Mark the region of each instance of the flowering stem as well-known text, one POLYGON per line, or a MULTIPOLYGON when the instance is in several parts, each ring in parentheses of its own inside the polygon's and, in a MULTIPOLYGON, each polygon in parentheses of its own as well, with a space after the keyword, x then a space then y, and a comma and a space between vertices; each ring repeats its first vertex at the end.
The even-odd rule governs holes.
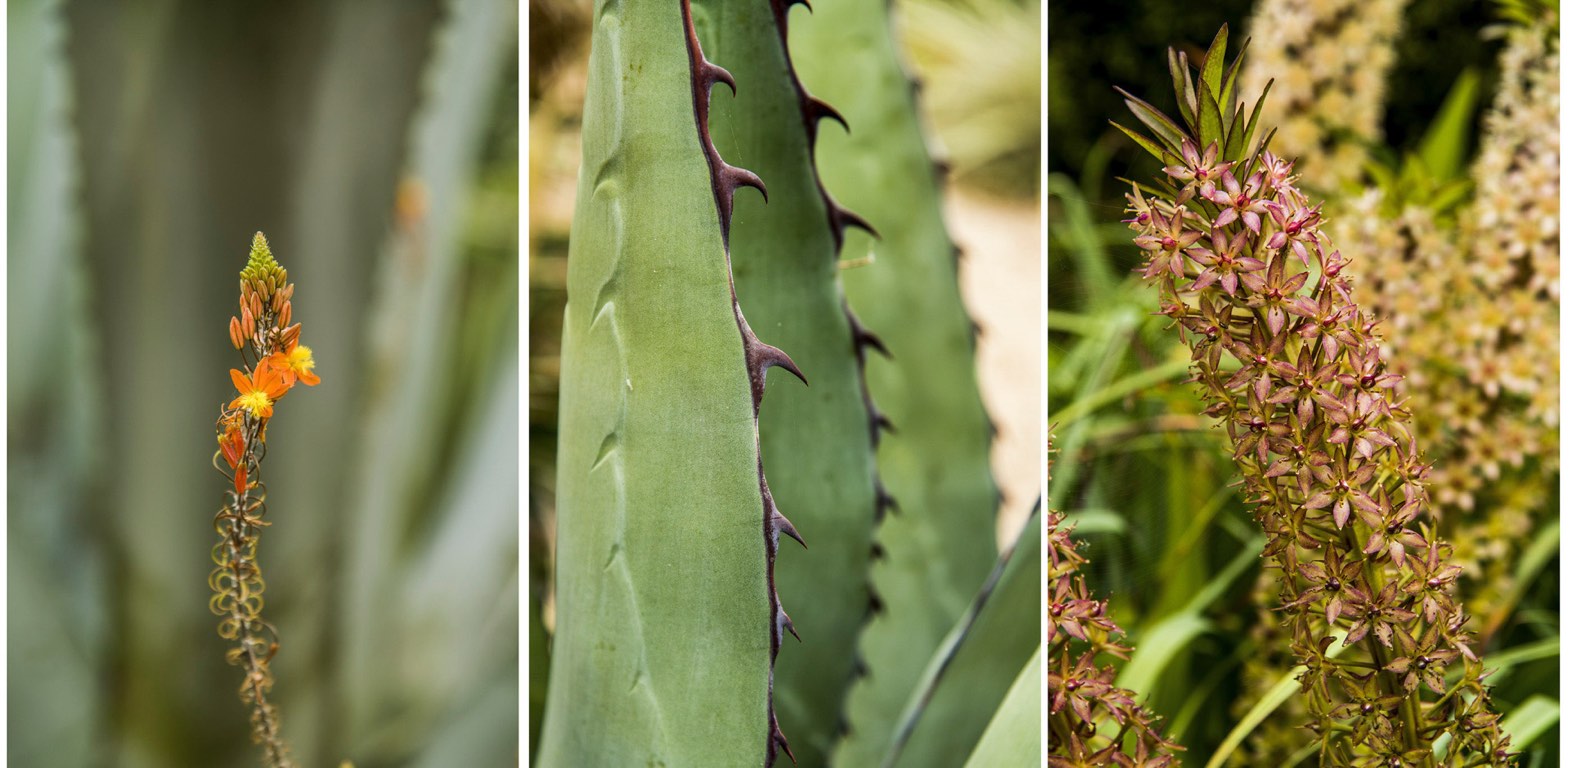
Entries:
MULTIPOLYGON (((1433 765, 1434 758, 1420 725, 1426 717, 1442 724, 1454 754, 1484 754, 1492 764, 1509 765, 1508 740, 1499 730, 1480 683, 1481 665, 1462 629, 1466 616, 1450 594, 1460 569, 1448 561, 1453 549, 1433 533, 1423 465, 1403 402, 1393 395, 1397 377, 1385 370, 1374 320, 1354 303, 1345 261, 1319 228, 1321 215, 1296 186, 1292 163, 1251 142, 1255 127, 1243 114, 1219 59, 1225 55, 1225 28, 1200 63, 1201 79, 1179 89, 1186 129, 1130 95, 1128 104, 1158 138, 1123 130, 1164 162, 1166 180, 1154 187, 1138 185, 1128 197, 1135 243, 1150 255, 1142 274, 1160 287, 1161 307, 1190 348, 1209 414, 1225 425, 1256 517, 1269 537, 1265 552, 1278 567, 1295 637, 1291 645, 1309 670, 1302 679, 1325 757, 1333 764, 1433 765), (1440 691, 1446 666, 1464 659, 1464 678, 1481 695, 1466 709, 1424 703, 1424 690, 1440 691), (1355 665, 1326 656, 1336 630, 1345 625, 1347 639, 1366 650, 1367 661, 1355 665)), ((1174 83, 1191 83, 1186 56, 1171 54, 1174 83)))
POLYGON ((291 325, 293 285, 273 258, 261 233, 255 235, 247 268, 241 272, 240 313, 229 322, 230 341, 240 354, 244 370, 231 369, 230 376, 239 393, 221 412, 217 425, 219 449, 212 462, 222 456, 231 472, 220 471, 234 483, 214 520, 214 529, 222 538, 211 553, 216 566, 208 580, 214 592, 209 608, 221 618, 217 634, 236 645, 226 655, 230 663, 243 668, 244 678, 238 695, 251 708, 252 740, 262 746, 269 767, 293 768, 294 763, 281 736, 277 709, 266 697, 274 683, 269 664, 278 647, 275 629, 260 617, 265 584, 256 555, 266 510, 266 491, 260 477, 261 463, 266 453, 266 427, 276 404, 297 382, 311 386, 318 382, 309 348, 298 344, 300 325, 291 325))

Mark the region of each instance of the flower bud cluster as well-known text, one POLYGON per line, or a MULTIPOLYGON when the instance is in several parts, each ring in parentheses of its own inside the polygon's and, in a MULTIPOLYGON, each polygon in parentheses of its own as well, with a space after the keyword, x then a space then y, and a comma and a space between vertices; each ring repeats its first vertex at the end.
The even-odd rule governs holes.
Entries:
POLYGON ((1347 262, 1322 231, 1322 211, 1299 190, 1292 163, 1267 151, 1222 163, 1214 145, 1202 149, 1186 138, 1180 162, 1165 168, 1167 180, 1155 189, 1139 186, 1128 197, 1136 244, 1149 253, 1143 274, 1161 287, 1161 313, 1172 319, 1193 355, 1195 376, 1210 413, 1226 428, 1248 500, 1268 537, 1264 554, 1282 575, 1280 600, 1294 655, 1308 669, 1299 679, 1325 764, 1431 764, 1433 744, 1448 733, 1444 762, 1459 764, 1460 757, 1507 765, 1507 740, 1493 721, 1479 661, 1468 646, 1464 612, 1450 594, 1460 569, 1451 562, 1452 547, 1435 535, 1425 482, 1428 469, 1419 454, 1409 411, 1393 390, 1400 378, 1386 369, 1372 318, 1353 301, 1347 262), (1332 658, 1326 652, 1339 638, 1349 650, 1332 658))
POLYGON ((1365 145, 1380 140, 1386 77, 1395 60, 1394 46, 1407 0, 1260 0, 1250 26, 1252 54, 1244 68, 1242 86, 1246 93, 1262 93, 1267 81, 1275 80, 1261 119, 1279 129, 1273 145, 1284 156, 1302 158, 1298 170, 1306 186, 1327 191, 1357 180, 1368 154, 1365 145))
POLYGON ((1132 692, 1115 686, 1115 667, 1096 665, 1097 656, 1103 654, 1127 660, 1130 649, 1111 640, 1123 632, 1107 614, 1107 601, 1093 599, 1078 568, 1088 561, 1078 553, 1060 514, 1048 511, 1049 566, 1048 597, 1049 766, 1146 766, 1160 768, 1177 764, 1174 752, 1183 748, 1163 738, 1155 723, 1156 718, 1136 702, 1132 692))

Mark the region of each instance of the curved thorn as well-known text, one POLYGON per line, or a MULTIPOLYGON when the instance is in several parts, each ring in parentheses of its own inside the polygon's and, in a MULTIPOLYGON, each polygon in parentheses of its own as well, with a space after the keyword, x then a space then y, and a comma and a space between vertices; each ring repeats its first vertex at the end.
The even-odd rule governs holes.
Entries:
POLYGON ((702 64, 702 75, 705 92, 709 91, 716 82, 723 82, 729 87, 733 95, 737 94, 736 84, 732 75, 725 69, 705 59, 702 64))
POLYGON ((810 385, 804 375, 788 355, 780 349, 757 340, 754 336, 748 350, 749 362, 761 373, 772 367, 780 367, 792 373, 805 385, 810 385))
POLYGON ((779 608, 780 622, 784 629, 787 631, 801 643, 801 639, 795 628, 792 621, 786 612, 782 608, 779 608))
POLYGON ((784 751, 786 755, 790 758, 793 764, 797 762, 783 733, 780 729, 776 721, 773 728, 773 738, 778 747, 784 751))
POLYGON ((874 349, 887 359, 892 360, 893 356, 879 336, 869 331, 863 330, 857 336, 858 343, 861 347, 874 349))
POLYGON ((757 189, 763 196, 766 202, 768 198, 767 190, 761 179, 754 173, 746 169, 726 164, 721 167, 719 174, 728 197, 733 197, 738 187, 751 187, 757 189))
POLYGON ((841 114, 831 106, 825 102, 809 95, 803 93, 803 101, 802 110, 814 125, 824 119, 831 119, 839 123, 849 134, 850 130, 847 122, 841 114))
POLYGON ((876 238, 882 239, 880 235, 864 218, 853 212, 836 204, 832 208, 831 216, 835 226, 841 233, 849 227, 855 227, 861 229, 876 238))
POLYGON ((778 532, 783 533, 791 538, 796 540, 805 550, 807 546, 792 523, 782 514, 776 509, 771 518, 778 532))

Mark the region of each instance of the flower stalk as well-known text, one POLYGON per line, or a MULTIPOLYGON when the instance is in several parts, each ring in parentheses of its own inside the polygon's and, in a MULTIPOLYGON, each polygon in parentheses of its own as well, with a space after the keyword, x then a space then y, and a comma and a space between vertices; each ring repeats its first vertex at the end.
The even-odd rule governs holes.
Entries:
POLYGON ((225 658, 245 671, 238 695, 249 706, 253 740, 263 748, 268 767, 283 768, 295 765, 281 734, 276 706, 267 699, 274 682, 269 663, 280 647, 275 627, 261 618, 265 584, 257 558, 260 532, 271 523, 266 518, 266 489, 259 474, 266 451, 266 428, 277 404, 297 382, 311 387, 319 383, 310 349, 299 344, 300 324, 291 324, 293 285, 273 256, 261 232, 254 236, 247 266, 241 271, 239 311, 229 322, 230 341, 241 354, 243 368, 229 371, 238 394, 222 409, 217 424, 218 451, 213 456, 214 467, 234 482, 213 522, 220 539, 211 552, 215 567, 208 580, 214 592, 209 608, 220 617, 218 635, 233 644, 225 658))
POLYGON ((1160 313, 1170 317, 1191 354, 1202 396, 1228 433, 1247 497, 1268 537, 1264 554, 1281 576, 1280 610, 1285 616, 1294 655, 1309 668, 1300 679, 1325 765, 1437 766, 1510 764, 1508 738, 1499 731, 1459 604, 1447 595, 1460 567, 1451 564, 1452 548, 1435 534, 1425 480, 1429 471, 1418 451, 1410 414, 1394 388, 1400 377, 1386 371, 1374 318, 1353 302, 1348 263, 1321 230, 1323 212, 1298 188, 1293 162, 1267 151, 1273 132, 1255 144, 1260 102, 1248 114, 1235 87, 1238 59, 1224 67, 1228 31, 1224 26, 1193 74, 1181 53, 1168 56, 1181 110, 1181 124, 1131 95, 1127 102, 1153 138, 1119 127, 1166 164, 1163 178, 1152 185, 1135 184, 1128 198, 1136 244, 1149 253, 1143 275, 1160 287, 1160 313), (1445 698, 1445 672, 1461 666, 1461 692, 1445 698), (1350 652, 1334 659, 1324 653, 1341 630, 1350 652), (1435 753, 1435 741, 1447 733, 1449 742, 1435 753))

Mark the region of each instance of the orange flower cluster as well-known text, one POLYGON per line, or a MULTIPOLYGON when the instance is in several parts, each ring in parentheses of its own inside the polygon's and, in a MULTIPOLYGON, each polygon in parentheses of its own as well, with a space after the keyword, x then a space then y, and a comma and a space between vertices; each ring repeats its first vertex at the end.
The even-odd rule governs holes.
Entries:
POLYGON ((293 284, 287 281, 287 272, 274 260, 263 233, 254 235, 249 262, 241 273, 239 311, 229 322, 230 341, 248 357, 254 354, 256 361, 253 365, 248 359, 244 369, 230 369, 230 376, 238 394, 228 404, 218 422, 218 440, 222 456, 233 472, 236 494, 244 495, 248 486, 251 440, 264 441, 266 420, 272 417, 274 405, 297 383, 314 386, 321 380, 314 372, 314 360, 310 348, 299 343, 301 324, 291 324, 293 284))

